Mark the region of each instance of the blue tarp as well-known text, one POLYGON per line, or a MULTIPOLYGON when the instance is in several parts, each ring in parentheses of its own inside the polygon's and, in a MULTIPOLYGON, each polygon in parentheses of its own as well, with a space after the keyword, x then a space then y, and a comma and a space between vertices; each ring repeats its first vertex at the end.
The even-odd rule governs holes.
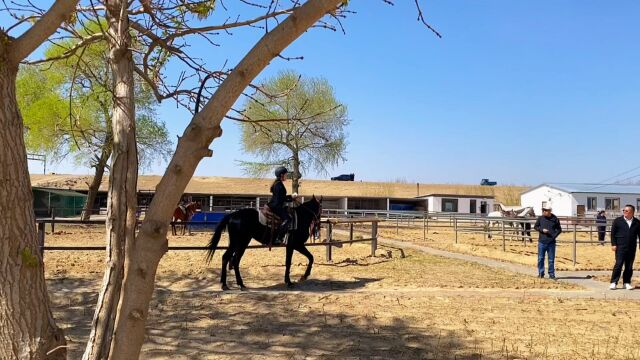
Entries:
POLYGON ((223 212, 197 212, 192 216, 191 222, 207 222, 207 224, 194 224, 190 227, 199 228, 207 228, 214 229, 226 214, 223 212))
POLYGON ((390 204, 390 210, 393 211, 411 211, 415 210, 415 205, 407 204, 390 204))

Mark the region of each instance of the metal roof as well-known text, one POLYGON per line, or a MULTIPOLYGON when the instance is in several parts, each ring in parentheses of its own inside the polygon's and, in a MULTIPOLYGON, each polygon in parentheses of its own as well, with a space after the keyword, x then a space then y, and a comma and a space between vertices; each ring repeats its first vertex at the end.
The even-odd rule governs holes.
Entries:
POLYGON ((56 189, 37 187, 36 187, 31 188, 35 191, 40 191, 49 193, 63 196, 76 197, 87 197, 87 195, 85 194, 70 190, 66 190, 56 189))
POLYGON ((526 193, 543 186, 548 186, 552 188, 570 193, 596 193, 619 194, 640 194, 640 185, 609 184, 579 183, 546 183, 524 192, 526 193))
POLYGON ((472 198, 493 199, 496 197, 489 195, 484 195, 464 194, 429 194, 425 195, 422 195, 415 197, 419 199, 430 197, 437 197, 456 198, 472 198))

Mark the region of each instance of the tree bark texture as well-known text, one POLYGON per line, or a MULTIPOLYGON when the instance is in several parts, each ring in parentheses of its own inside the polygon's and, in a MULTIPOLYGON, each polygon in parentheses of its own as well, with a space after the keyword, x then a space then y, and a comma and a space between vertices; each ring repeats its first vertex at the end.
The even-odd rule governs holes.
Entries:
POLYGON ((300 184, 299 183, 301 171, 300 173, 300 162, 299 153, 297 148, 293 148, 293 155, 294 153, 292 160, 293 171, 292 182, 292 192, 294 193, 298 193, 300 184))
POLYGON ((345 0, 309 0, 259 41, 240 62, 221 85, 205 107, 192 120, 179 140, 176 151, 162 179, 156 189, 156 193, 137 236, 133 242, 127 242, 124 285, 118 313, 115 336, 111 356, 115 359, 137 359, 144 339, 144 327, 148 312, 149 303, 153 293, 155 276, 158 264, 167 249, 167 229, 175 206, 202 158, 212 154, 208 147, 213 140, 222 134, 221 123, 225 115, 247 86, 269 63, 276 56, 324 15, 341 4, 345 0))
POLYGON ((111 131, 109 131, 104 145, 102 149, 100 157, 94 167, 95 169, 94 176, 88 190, 86 202, 82 211, 81 221, 85 221, 90 220, 92 213, 96 197, 104 175, 105 169, 112 152, 112 138, 111 131))
POLYGON ((138 163, 135 133, 134 66, 132 54, 126 0, 106 1, 109 45, 109 59, 114 81, 113 85, 114 97, 112 115, 113 149, 106 224, 107 242, 107 264, 89 339, 83 359, 136 359, 137 355, 133 357, 112 353, 119 340, 120 346, 126 348, 130 346, 128 338, 118 337, 118 332, 127 332, 117 325, 119 303, 123 294, 122 290, 124 278, 125 258, 125 250, 135 239, 138 163))
POLYGON ((56 325, 51 312, 44 274, 44 266, 37 238, 32 192, 25 149, 23 121, 19 112, 16 95, 16 80, 19 63, 56 31, 59 26, 75 8, 77 0, 57 0, 47 12, 30 28, 15 40, 0 29, 0 215, 0 291, 0 359, 65 359, 67 354, 64 333, 56 325))

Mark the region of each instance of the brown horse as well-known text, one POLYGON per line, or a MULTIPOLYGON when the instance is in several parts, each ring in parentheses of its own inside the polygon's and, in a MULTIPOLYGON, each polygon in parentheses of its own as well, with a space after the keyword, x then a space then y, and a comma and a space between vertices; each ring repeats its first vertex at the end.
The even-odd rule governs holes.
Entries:
MULTIPOLYGON (((177 236, 176 229, 176 222, 178 221, 183 222, 187 222, 191 220, 197 209, 197 202, 191 202, 183 206, 178 206, 174 211, 172 222, 171 224, 172 228, 172 234, 177 236)), ((182 228, 181 235, 185 235, 185 231, 188 227, 188 225, 183 225, 182 228)), ((191 233, 189 228, 189 230, 189 236, 191 233)))

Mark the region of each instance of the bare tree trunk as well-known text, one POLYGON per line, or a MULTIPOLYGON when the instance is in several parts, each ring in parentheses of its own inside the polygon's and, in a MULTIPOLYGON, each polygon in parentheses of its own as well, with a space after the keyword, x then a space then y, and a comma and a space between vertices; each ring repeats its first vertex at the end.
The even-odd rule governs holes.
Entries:
POLYGON ((39 359, 52 358, 65 359, 66 349, 64 346, 47 357, 46 353, 66 344, 63 332, 55 324, 49 305, 49 300, 45 282, 43 262, 37 239, 33 202, 24 141, 22 119, 18 109, 15 88, 18 66, 0 66, 0 97, 2 104, 0 111, 0 211, 0 285, 0 359, 39 359))
POLYGON ((112 139, 111 132, 110 130, 101 152, 101 155, 94 167, 95 171, 94 176, 89 188, 86 202, 82 211, 81 220, 86 221, 90 219, 97 194, 103 178, 105 169, 112 152, 112 139))
POLYGON ((344 0, 310 0, 293 12, 289 17, 261 39, 236 67, 218 89, 204 109, 195 116, 180 139, 175 153, 162 179, 156 189, 156 193, 136 239, 127 243, 124 286, 118 310, 115 338, 110 356, 114 359, 137 359, 144 339, 144 327, 154 287, 154 282, 158 264, 167 249, 167 229, 174 208, 194 172, 196 167, 203 157, 212 155, 208 147, 212 141, 222 134, 220 124, 225 115, 247 86, 282 50, 296 39, 325 14, 340 5, 344 0))
MULTIPOLYGON (((126 14, 127 1, 123 0, 105 1, 107 9, 108 35, 110 49, 109 58, 114 80, 114 96, 112 116, 113 140, 113 155, 111 169, 106 227, 107 233, 107 266, 93 321, 90 338, 82 359, 133 359, 138 357, 119 356, 111 353, 118 339, 116 325, 119 314, 117 310, 122 294, 122 284, 124 279, 125 251, 134 241, 135 236, 138 164, 135 134, 135 120, 133 62, 132 54, 130 49, 131 41, 129 30, 129 20, 126 14)), ((124 338, 125 346, 128 339, 124 338)))
POLYGON ((293 170, 292 183, 292 192, 294 193, 298 193, 299 191, 299 185, 300 187, 299 181, 301 177, 300 166, 300 161, 298 152, 294 149, 294 155, 292 161, 293 170))
POLYGON ((75 7, 77 0, 56 0, 49 10, 25 32, 16 39, 10 37, 0 28, 0 214, 0 298, 0 359, 65 359, 67 351, 64 333, 56 325, 51 312, 44 274, 44 265, 37 238, 33 201, 25 149, 23 121, 18 109, 16 94, 16 79, 18 71, 18 64, 48 38, 69 15, 75 7))

